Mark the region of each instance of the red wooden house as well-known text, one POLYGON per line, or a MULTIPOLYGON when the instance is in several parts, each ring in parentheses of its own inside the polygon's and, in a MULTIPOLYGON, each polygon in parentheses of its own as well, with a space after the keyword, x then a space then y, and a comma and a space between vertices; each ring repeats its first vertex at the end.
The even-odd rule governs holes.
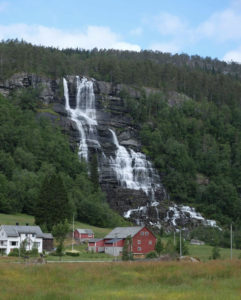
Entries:
POLYGON ((90 229, 76 229, 74 232, 74 239, 76 240, 83 241, 87 241, 93 238, 94 238, 94 234, 92 230, 90 229))
POLYGON ((100 239, 93 238, 88 241, 88 251, 99 252, 104 252, 104 239, 102 238, 98 238, 100 239))
POLYGON ((104 242, 105 252, 106 253, 116 256, 120 255, 122 253, 125 240, 128 236, 132 238, 132 248, 131 250, 134 256, 139 257, 144 256, 151 251, 154 251, 156 242, 156 237, 147 227, 143 226, 136 227, 118 227, 113 230, 104 238, 104 242))

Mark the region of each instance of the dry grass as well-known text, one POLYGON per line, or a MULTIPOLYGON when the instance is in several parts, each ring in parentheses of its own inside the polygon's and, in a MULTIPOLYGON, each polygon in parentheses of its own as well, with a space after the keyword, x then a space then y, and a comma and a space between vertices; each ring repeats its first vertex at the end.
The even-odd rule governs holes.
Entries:
POLYGON ((209 300, 218 299, 241 299, 241 260, 231 261, 212 261, 205 263, 155 262, 109 263, 60 264, 38 265, 0 264, 0 276, 1 290, 0 299, 68 299, 123 299, 127 300, 132 299, 163 299, 194 300, 205 299, 209 300))

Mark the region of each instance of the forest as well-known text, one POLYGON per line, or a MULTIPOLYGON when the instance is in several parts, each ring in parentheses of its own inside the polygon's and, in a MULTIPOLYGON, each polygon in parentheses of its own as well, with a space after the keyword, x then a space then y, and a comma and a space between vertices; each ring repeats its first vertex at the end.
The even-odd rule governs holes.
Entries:
MULTIPOLYGON (((23 41, 9 40, 0 42, 0 82, 19 72, 35 73, 55 79, 68 74, 83 74, 99 80, 132 85, 142 91, 140 99, 132 98, 125 92, 121 93, 127 109, 134 120, 139 131, 144 153, 151 158, 159 172, 173 202, 193 205, 207 217, 218 220, 222 224, 236 223, 237 227, 241 226, 241 70, 240 64, 222 62, 216 59, 180 54, 173 55, 154 51, 131 52, 127 51, 96 49, 89 50, 79 49, 69 49, 61 50, 49 47, 34 46, 23 41), (174 92, 183 95, 183 100, 174 105, 169 104, 170 93, 174 92), (147 96, 142 87, 148 87, 155 91, 147 96)), ((77 154, 71 151, 66 137, 46 120, 36 118, 37 96, 34 91, 29 91, 31 100, 26 104, 26 95, 12 95, 11 101, 0 98, 0 168, 0 212, 9 212, 14 211, 32 213, 34 209, 32 199, 38 200, 38 196, 48 172, 60 176, 67 193, 70 204, 70 211, 77 211, 80 221, 86 218, 93 224, 104 226, 105 212, 111 215, 110 222, 124 222, 110 211, 105 202, 105 197, 96 185, 95 181, 88 177, 85 164, 78 161, 77 154), (97 221, 94 216, 95 209, 103 210, 103 218, 97 221), (93 216, 84 213, 92 204, 93 216)))
POLYGON ((120 216, 113 212, 105 201, 105 196, 100 189, 90 177, 87 172, 87 165, 79 160, 77 152, 73 152, 70 147, 68 138, 62 133, 59 127, 55 126, 46 118, 38 117, 36 113, 38 105, 38 91, 34 89, 27 89, 13 94, 7 99, 0 96, 0 206, 0 212, 5 213, 27 213, 35 216, 38 223, 46 225, 47 229, 51 230, 53 220, 71 219, 74 213, 77 220, 80 220, 103 227, 110 227, 124 222, 120 216), (45 222, 41 222, 41 216, 45 215, 45 222))

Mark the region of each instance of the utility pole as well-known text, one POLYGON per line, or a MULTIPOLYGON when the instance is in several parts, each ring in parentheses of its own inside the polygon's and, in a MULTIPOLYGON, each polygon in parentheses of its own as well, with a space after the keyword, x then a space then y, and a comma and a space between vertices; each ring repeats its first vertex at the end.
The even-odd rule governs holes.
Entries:
POLYGON ((232 224, 231 222, 230 229, 230 258, 232 261, 232 250, 233 244, 232 246, 233 242, 233 238, 232 234, 233 236, 232 231, 232 224))
POLYGON ((182 255, 182 246, 181 233, 181 227, 180 229, 180 258, 182 255))
POLYGON ((73 253, 74 239, 74 212, 73 215, 73 224, 72 237, 72 251, 73 253))

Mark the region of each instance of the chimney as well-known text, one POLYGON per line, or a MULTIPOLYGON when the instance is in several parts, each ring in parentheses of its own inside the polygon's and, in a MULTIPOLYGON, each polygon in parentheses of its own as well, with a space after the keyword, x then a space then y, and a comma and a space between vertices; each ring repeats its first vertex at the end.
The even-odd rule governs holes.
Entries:
POLYGON ((20 225, 18 224, 20 223, 16 222, 16 226, 20 225))

